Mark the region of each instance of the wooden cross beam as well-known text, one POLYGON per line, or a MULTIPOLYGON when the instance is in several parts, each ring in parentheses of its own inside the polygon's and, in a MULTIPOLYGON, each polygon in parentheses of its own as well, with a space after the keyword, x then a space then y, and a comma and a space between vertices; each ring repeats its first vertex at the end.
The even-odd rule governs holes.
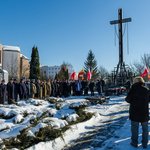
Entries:
POLYGON ((124 23, 127 22, 131 22, 131 18, 125 18, 121 20, 116 20, 110 21, 111 26, 112 25, 115 24, 119 24, 120 22, 124 23))
POLYGON ((119 60, 116 71, 114 77, 115 84, 117 84, 117 79, 119 74, 121 77, 121 79, 122 85, 125 79, 125 76, 124 75, 126 72, 125 64, 123 60, 123 35, 122 28, 122 24, 127 22, 131 22, 131 18, 124 18, 123 20, 122 15, 122 9, 120 9, 122 8, 118 9, 118 20, 116 20, 110 21, 110 23, 111 25, 118 24, 119 41, 119 60))
POLYGON ((110 23, 111 25, 118 24, 118 28, 119 38, 119 63, 121 63, 122 65, 123 61, 123 40, 122 27, 122 23, 131 22, 131 18, 126 18, 122 19, 122 9, 120 9, 122 8, 118 9, 118 20, 116 20, 110 21, 110 23))

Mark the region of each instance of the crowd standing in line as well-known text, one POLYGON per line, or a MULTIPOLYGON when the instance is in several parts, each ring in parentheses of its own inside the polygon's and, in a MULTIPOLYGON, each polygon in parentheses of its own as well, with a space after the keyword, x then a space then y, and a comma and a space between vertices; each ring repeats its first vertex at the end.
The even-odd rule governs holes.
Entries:
POLYGON ((8 83, 5 83, 5 80, 2 80, 0 84, 0 104, 4 104, 6 102, 9 104, 15 103, 19 100, 26 100, 30 98, 43 99, 44 99, 47 97, 53 96, 54 97, 61 97, 76 96, 80 96, 82 95, 87 96, 89 91, 91 96, 94 96, 94 91, 97 91, 100 96, 104 91, 105 84, 104 80, 95 80, 97 81, 91 80, 90 81, 84 80, 67 80, 61 81, 55 80, 51 81, 51 80, 46 81, 46 80, 43 81, 39 79, 38 80, 30 79, 32 80, 23 78, 18 82, 16 79, 11 78, 8 83))

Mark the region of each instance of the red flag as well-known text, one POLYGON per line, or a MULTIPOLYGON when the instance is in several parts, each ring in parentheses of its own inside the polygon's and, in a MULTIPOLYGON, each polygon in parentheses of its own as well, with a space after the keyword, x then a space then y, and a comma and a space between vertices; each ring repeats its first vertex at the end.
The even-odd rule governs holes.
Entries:
POLYGON ((91 74, 90 69, 87 73, 87 79, 90 80, 92 76, 92 72, 91 74))
POLYGON ((147 69, 149 68, 145 68, 144 72, 139 76, 144 77, 147 75, 148 75, 149 70, 147 69))
POLYGON ((73 72, 71 75, 71 79, 74 80, 76 79, 76 72, 73 72))

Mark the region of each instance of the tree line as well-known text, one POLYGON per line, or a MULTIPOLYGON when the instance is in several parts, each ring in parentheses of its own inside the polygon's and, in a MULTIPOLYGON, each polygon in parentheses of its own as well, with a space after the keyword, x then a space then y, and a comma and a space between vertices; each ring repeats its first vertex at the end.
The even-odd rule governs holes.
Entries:
MULTIPOLYGON (((100 78, 103 79, 108 78, 112 75, 111 74, 105 67, 101 66, 98 67, 97 62, 97 61, 94 54, 92 50, 89 50, 87 57, 84 63, 83 69, 85 73, 86 74, 89 70, 92 74, 92 78, 93 80, 100 79, 100 78)), ((36 46, 33 46, 31 55, 30 68, 30 79, 36 79, 45 78, 40 75, 40 61, 38 49, 36 46)), ((143 54, 145 55, 141 56, 141 59, 137 61, 134 61, 134 63, 129 65, 133 74, 136 76, 141 74, 145 67, 150 68, 150 54, 143 54)), ((61 66, 61 67, 60 71, 56 74, 55 79, 58 80, 68 80, 69 78, 68 67, 67 69, 68 63, 63 62, 63 63, 61 66)), ((145 76, 145 80, 149 80, 146 78, 145 76)))

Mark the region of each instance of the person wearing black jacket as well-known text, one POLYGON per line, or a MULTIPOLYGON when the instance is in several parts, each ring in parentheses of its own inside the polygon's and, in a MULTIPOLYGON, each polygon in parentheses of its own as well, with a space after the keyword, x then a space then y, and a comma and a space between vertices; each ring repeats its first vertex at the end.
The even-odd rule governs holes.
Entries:
POLYGON ((95 85, 94 81, 90 81, 89 86, 89 88, 91 92, 91 96, 94 96, 94 89, 95 85))
POLYGON ((142 136, 142 144, 143 148, 147 148, 148 138, 148 130, 149 112, 149 108, 150 96, 150 92, 144 85, 144 81, 142 77, 138 77, 134 78, 132 87, 131 88, 129 91, 125 100, 130 104, 129 111, 129 117, 131 121, 131 145, 135 147, 138 147, 138 136, 139 124, 143 125, 142 126, 142 131, 143 129, 142 136))
POLYGON ((8 98, 8 104, 12 104, 14 100, 15 96, 14 98, 14 93, 15 91, 14 90, 15 86, 14 85, 12 77, 7 84, 7 88, 8 98))
POLYGON ((2 80, 0 86, 0 104, 4 104, 6 100, 7 94, 7 87, 5 83, 5 80, 2 80))
POLYGON ((19 93, 19 85, 16 78, 15 80, 14 78, 13 82, 14 86, 14 98, 15 102, 17 102, 19 93))
POLYGON ((40 99, 41 87, 41 82, 39 78, 35 84, 36 86, 36 92, 35 97, 39 99, 40 99))
POLYGON ((20 100, 27 99, 27 89, 25 83, 25 79, 22 78, 20 81, 19 86, 19 94, 20 100))

